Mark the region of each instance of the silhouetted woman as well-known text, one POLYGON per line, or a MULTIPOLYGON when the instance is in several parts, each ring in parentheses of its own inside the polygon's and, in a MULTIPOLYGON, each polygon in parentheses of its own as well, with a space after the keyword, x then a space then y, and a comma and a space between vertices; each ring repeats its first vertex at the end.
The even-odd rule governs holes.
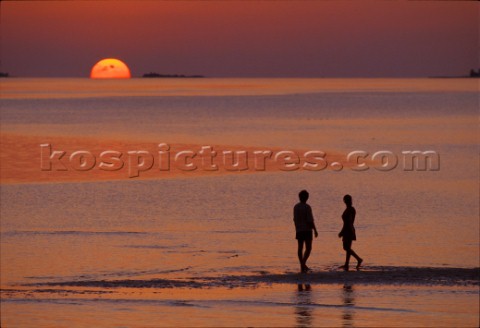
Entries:
POLYGON ((356 235, 354 225, 354 223, 356 212, 355 208, 352 205, 352 197, 349 195, 345 195, 343 198, 346 208, 342 215, 343 227, 339 234, 338 233, 339 238, 342 237, 343 244, 343 248, 346 252, 346 258, 344 266, 340 266, 346 271, 350 270, 349 269, 349 265, 350 257, 352 256, 358 261, 356 268, 359 269, 363 261, 351 248, 353 240, 356 240, 356 235))

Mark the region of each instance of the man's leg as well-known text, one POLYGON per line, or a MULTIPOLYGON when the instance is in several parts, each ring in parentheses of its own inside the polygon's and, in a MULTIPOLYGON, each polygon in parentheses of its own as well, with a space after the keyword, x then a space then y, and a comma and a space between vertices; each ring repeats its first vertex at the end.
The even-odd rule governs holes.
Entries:
POLYGON ((310 255, 312 248, 312 240, 305 240, 306 248, 303 258, 304 268, 307 269, 306 263, 310 255))
POLYGON ((298 258, 300 263, 301 269, 302 272, 304 268, 303 255, 303 246, 304 240, 300 239, 298 239, 298 258))

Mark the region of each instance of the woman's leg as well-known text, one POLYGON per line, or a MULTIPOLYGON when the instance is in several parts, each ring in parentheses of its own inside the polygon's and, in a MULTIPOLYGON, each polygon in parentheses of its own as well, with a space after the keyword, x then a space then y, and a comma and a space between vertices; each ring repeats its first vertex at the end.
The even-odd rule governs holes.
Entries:
POLYGON ((350 252, 353 257, 357 260, 357 264, 356 268, 358 269, 361 265, 361 264, 363 261, 363 259, 358 256, 353 250, 354 249, 350 249, 350 252))
POLYGON ((349 263, 351 255, 351 250, 346 250, 346 257, 344 266, 345 270, 348 270, 349 266, 349 263))
POLYGON ((346 252, 345 264, 344 265, 342 268, 347 271, 349 270, 349 263, 351 255, 351 247, 352 241, 347 239, 348 240, 343 240, 343 248, 346 252))

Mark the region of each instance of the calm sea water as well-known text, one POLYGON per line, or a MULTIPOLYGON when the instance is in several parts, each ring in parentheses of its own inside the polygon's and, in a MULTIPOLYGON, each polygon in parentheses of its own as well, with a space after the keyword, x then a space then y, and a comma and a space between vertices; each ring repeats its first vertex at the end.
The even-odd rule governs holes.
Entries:
POLYGON ((223 326, 227 325, 286 326, 476 326, 478 322, 478 282, 461 287, 445 278, 445 285, 408 283, 398 286, 383 278, 356 285, 339 279, 334 283, 278 284, 267 279, 253 288, 241 283, 244 276, 292 275, 298 270, 292 213, 299 189, 308 189, 319 233, 309 263, 316 272, 331 272, 343 262, 344 255, 337 234, 341 227, 342 196, 351 193, 357 210, 355 250, 365 259, 365 271, 383 268, 400 273, 404 267, 423 268, 423 273, 433 268, 479 268, 479 230, 478 81, 465 79, 368 80, 350 79, 232 79, 95 81, 84 79, 15 79, 2 81, 1 132, 30 136, 48 136, 52 140, 64 136, 206 145, 215 144, 334 151, 346 154, 352 150, 389 151, 398 156, 400 165, 392 171, 366 170, 270 172, 213 176, 168 177, 149 180, 128 179, 116 181, 1 184, 1 258, 2 326, 128 326, 223 326), (402 150, 436 151, 441 159, 439 171, 403 170, 402 150), (192 281, 207 278, 238 277, 241 286, 213 283, 199 289, 192 281), (151 287, 155 278, 187 282, 183 288, 151 287), (111 289, 101 281, 125 281, 111 289), (127 281, 140 281, 144 286, 133 286, 127 281))

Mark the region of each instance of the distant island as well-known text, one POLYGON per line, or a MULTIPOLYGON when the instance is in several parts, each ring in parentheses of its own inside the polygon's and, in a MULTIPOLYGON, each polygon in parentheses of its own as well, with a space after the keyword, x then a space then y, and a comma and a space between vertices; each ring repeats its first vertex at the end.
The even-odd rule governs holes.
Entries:
POLYGON ((480 77, 480 69, 479 67, 478 72, 473 69, 470 70, 470 74, 469 77, 478 77, 476 78, 480 77))
POLYGON ((475 69, 471 69, 469 75, 453 76, 431 76, 431 78, 480 78, 480 67, 477 72, 475 69))
POLYGON ((9 77, 9 73, 5 72, 0 72, 0 78, 4 78, 9 77))
POLYGON ((143 78, 204 78, 204 76, 202 75, 193 75, 173 74, 161 74, 153 72, 149 72, 151 73, 147 73, 143 74, 143 78))

